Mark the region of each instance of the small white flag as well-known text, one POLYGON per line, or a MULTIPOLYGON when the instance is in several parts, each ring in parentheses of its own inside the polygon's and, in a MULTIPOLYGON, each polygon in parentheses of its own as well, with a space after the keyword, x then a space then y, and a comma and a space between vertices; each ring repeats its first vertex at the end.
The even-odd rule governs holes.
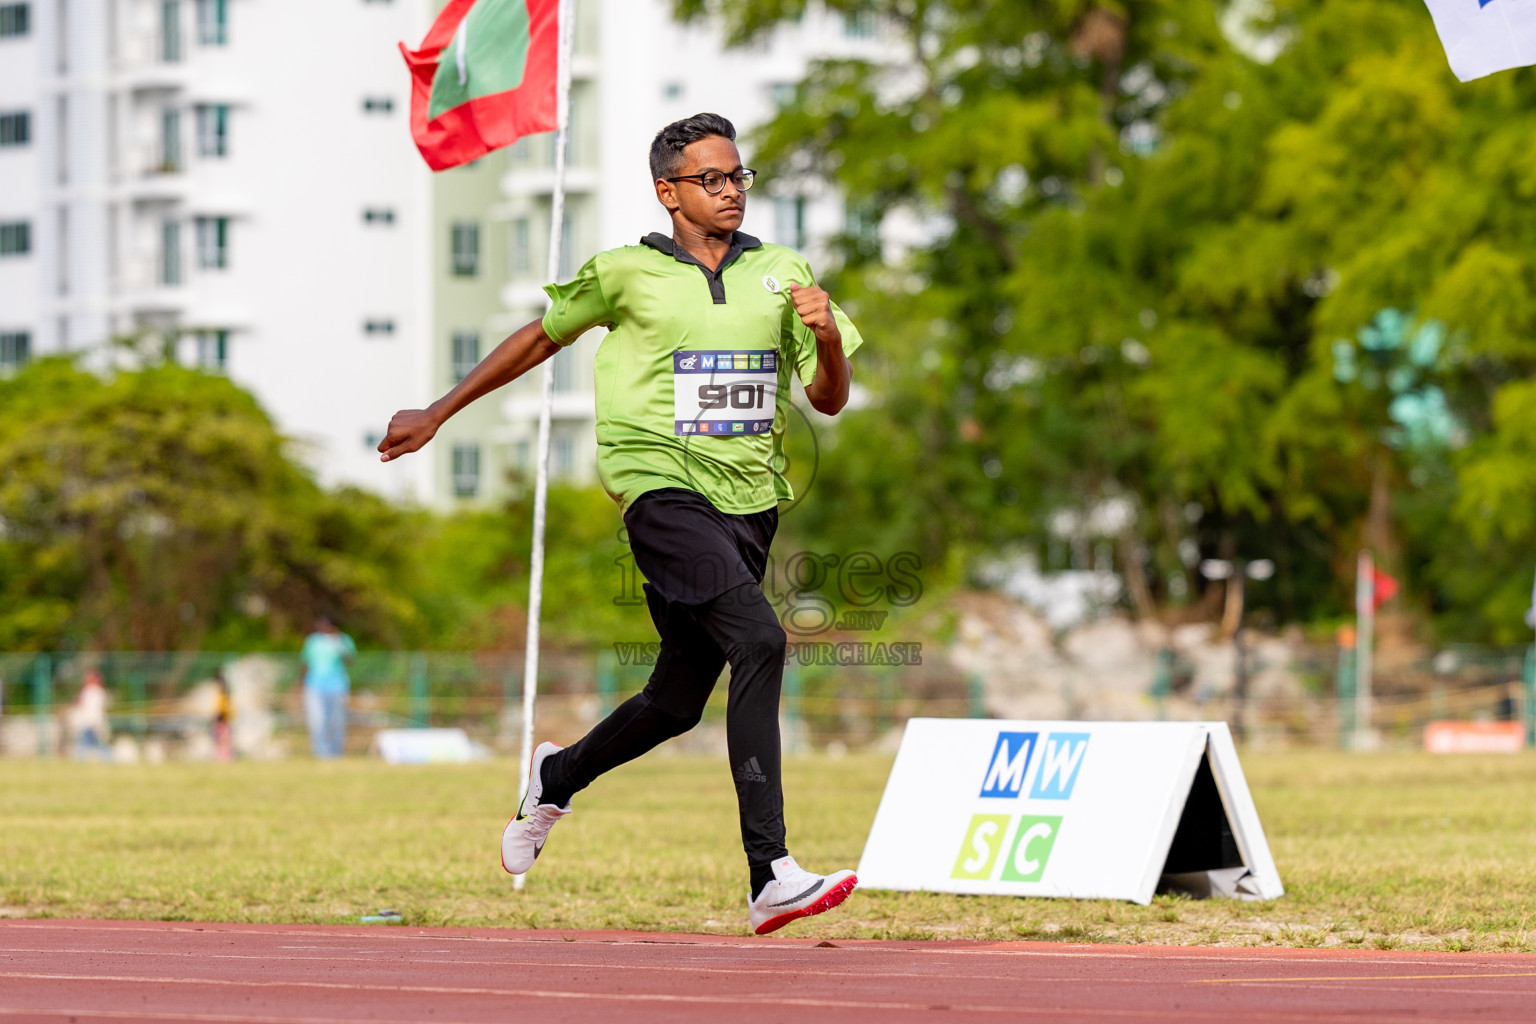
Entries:
POLYGON ((1453 70, 1459 80, 1465 82, 1507 69, 1536 64, 1536 0, 1425 0, 1453 70))
POLYGON ((1533 629, 1536 629, 1536 584, 1533 584, 1532 603, 1531 607, 1526 611, 1525 618, 1526 624, 1533 629))

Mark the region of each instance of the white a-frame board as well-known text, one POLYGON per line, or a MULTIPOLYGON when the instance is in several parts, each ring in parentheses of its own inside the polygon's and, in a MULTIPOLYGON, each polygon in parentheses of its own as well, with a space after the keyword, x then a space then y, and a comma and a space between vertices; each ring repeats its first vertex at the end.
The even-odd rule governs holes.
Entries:
POLYGON ((1141 723, 912 719, 908 723, 858 869, 861 888, 1007 895, 1122 899, 1145 904, 1160 890, 1272 900, 1284 893, 1226 723, 1141 723))

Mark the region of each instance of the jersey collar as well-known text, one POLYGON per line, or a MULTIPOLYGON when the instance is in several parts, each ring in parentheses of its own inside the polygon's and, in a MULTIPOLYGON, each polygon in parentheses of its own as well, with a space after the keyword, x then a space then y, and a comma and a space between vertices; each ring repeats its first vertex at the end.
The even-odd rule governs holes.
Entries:
POLYGON ((746 250, 760 248, 762 243, 757 237, 738 231, 733 233, 731 245, 718 267, 712 271, 685 249, 676 245, 673 238, 654 231, 641 239, 641 244, 673 257, 676 261, 697 266, 705 276, 714 304, 725 304, 726 300, 723 282, 723 272, 746 250))

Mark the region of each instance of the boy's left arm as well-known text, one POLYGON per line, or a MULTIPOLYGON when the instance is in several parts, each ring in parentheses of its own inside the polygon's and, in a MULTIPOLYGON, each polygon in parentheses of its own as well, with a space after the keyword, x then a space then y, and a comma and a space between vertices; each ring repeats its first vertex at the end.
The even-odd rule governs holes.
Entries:
POLYGON ((814 284, 804 286, 790 282, 788 288, 794 308, 804 326, 814 335, 816 348, 816 369, 812 380, 805 388, 807 398, 813 408, 826 415, 836 415, 847 404, 852 378, 852 368, 844 350, 843 335, 839 320, 845 321, 825 290, 814 284))

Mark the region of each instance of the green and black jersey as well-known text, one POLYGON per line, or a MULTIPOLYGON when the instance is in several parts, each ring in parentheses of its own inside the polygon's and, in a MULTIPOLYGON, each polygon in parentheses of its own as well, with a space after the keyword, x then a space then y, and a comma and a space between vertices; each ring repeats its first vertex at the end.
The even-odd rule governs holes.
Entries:
MULTIPOLYGON (((569 284, 545 286, 554 304, 542 322, 547 335, 566 346, 591 327, 608 327, 595 359, 598 472, 605 489, 626 509, 642 493, 664 487, 681 487, 700 492, 722 511, 738 515, 762 511, 794 496, 782 472, 782 438, 789 413, 791 367, 805 385, 814 380, 817 358, 815 335, 800 320, 789 297, 788 284, 813 285, 811 267, 796 251, 737 232, 721 266, 711 272, 667 237, 653 232, 638 244, 601 252, 585 264, 569 284)), ((844 353, 850 355, 863 343, 855 327, 834 303, 844 353)))

